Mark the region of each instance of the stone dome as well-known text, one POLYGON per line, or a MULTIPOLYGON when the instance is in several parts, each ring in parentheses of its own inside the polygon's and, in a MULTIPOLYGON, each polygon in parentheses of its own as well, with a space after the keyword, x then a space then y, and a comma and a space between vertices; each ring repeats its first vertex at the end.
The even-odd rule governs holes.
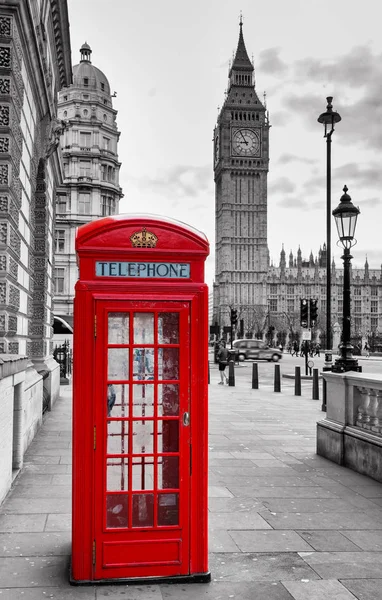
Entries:
POLYGON ((81 57, 81 62, 73 67, 73 82, 74 86, 106 94, 110 96, 110 86, 108 80, 102 71, 96 67, 91 62, 91 55, 92 51, 89 45, 85 42, 80 49, 81 57))

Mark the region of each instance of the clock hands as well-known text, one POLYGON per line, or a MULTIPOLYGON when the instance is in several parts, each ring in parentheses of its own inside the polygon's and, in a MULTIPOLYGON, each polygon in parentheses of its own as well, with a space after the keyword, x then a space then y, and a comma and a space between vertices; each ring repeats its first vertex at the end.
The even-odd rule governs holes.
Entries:
POLYGON ((241 130, 240 132, 242 137, 245 144, 248 145, 248 142, 244 136, 243 132, 241 130))

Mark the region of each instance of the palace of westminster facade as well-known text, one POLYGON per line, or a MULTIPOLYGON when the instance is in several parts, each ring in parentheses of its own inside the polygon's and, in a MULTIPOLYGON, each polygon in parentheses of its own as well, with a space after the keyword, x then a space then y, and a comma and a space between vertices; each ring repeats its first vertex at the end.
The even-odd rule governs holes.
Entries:
MULTIPOLYGON (((212 324, 229 327, 231 307, 237 310, 238 323, 242 322, 240 335, 267 338, 270 342, 284 344, 293 339, 299 339, 301 334, 300 317, 300 300, 304 298, 318 299, 318 318, 313 336, 315 340, 325 344, 326 298, 326 244, 320 249, 317 256, 305 260, 299 247, 295 256, 291 253, 287 256, 282 247, 278 266, 270 264, 267 240, 267 177, 269 166, 269 120, 266 108, 257 95, 254 82, 254 66, 247 55, 241 24, 236 54, 230 67, 227 95, 214 130, 214 163, 216 230, 215 282, 213 289, 213 303, 212 324)), ((370 340, 372 345, 382 334, 382 264, 380 270, 370 269, 366 259, 364 269, 351 269, 352 317, 352 341, 370 340)), ((333 263, 331 276, 332 290, 331 311, 333 330, 339 332, 342 319, 343 271, 333 263)))

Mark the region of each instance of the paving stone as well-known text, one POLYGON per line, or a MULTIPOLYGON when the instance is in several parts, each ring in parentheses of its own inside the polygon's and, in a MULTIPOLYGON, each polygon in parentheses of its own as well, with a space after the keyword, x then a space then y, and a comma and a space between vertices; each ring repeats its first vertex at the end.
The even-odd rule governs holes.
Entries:
POLYGON ((298 581, 290 581, 282 582, 285 587, 290 593, 295 600, 326 600, 330 599, 341 600, 355 600, 355 596, 351 593, 339 582, 335 580, 326 580, 324 581, 308 581, 304 582, 298 581))
POLYGON ((47 456, 39 455, 37 456, 31 455, 24 457, 24 463, 26 464, 30 463, 31 464, 59 464, 59 461, 60 457, 58 456, 47 456))
POLYGON ((208 486, 208 496, 211 497, 233 497, 233 495, 227 488, 220 486, 208 486))
POLYGON ((382 579, 345 579, 341 581, 342 585, 346 587, 349 591, 353 593, 355 597, 359 600, 381 600, 382 596, 382 579))
POLYGON ((246 553, 242 553, 212 554, 210 558, 210 570, 213 575, 213 580, 228 582, 269 581, 274 582, 283 580, 319 579, 319 577, 311 567, 296 553, 284 553, 280 552, 275 554, 267 553, 262 554, 246 553))
POLYGON ((50 514, 47 516, 46 523, 44 530, 45 532, 52 531, 71 531, 72 522, 70 512, 65 514, 50 514))
MULTIPOLYGON (((344 531, 343 535, 363 550, 368 551, 382 551, 382 530, 376 530, 378 531, 370 530, 364 530, 360 531, 344 531)), ((382 581, 381 584, 382 587, 382 581)))
MULTIPOLYGON (((10 588, 6 589, 0 587, 0 596, 1 600, 41 600, 45 599, 62 600, 96 600, 97 589, 93 586, 85 587, 73 587, 67 584, 67 586, 59 587, 51 587, 21 588, 10 588)), ((161 596, 157 596, 157 599, 160 600, 161 596)), ((124 600, 128 600, 125 596, 124 600)))
POLYGON ((40 464, 36 464, 28 463, 23 465, 23 470, 21 475, 26 474, 65 474, 70 472, 70 466, 68 465, 52 464, 54 465, 40 464))
POLYGON ((298 534, 306 541, 317 551, 324 551, 328 552, 333 551, 359 551, 360 547, 353 543, 346 537, 349 532, 344 530, 343 532, 328 530, 321 531, 298 531, 298 534))
MULTIPOLYGON (((163 598, 160 585, 136 585, 107 585, 97 586, 96 595, 97 600, 101 600, 105 598, 109 600, 114 600, 118 599, 123 600, 161 600, 163 598)), ((177 585, 172 587, 179 587, 177 585)))
POLYGON ((71 555, 71 537, 69 532, 33 533, 27 533, 0 533, 0 556, 8 557, 12 556, 16 557, 23 556, 42 556, 67 555, 71 555))
POLYGON ((47 518, 47 514, 0 514, 0 532, 4 533, 21 532, 43 532, 47 518))
POLYGON ((303 530, 322 529, 334 529, 338 530, 347 529, 382 529, 382 516, 378 519, 361 512, 355 512, 343 513, 304 513, 300 514, 290 513, 285 513, 269 514, 264 517, 271 526, 275 529, 303 530))
POLYGON ((160 585, 163 600, 179 600, 180 597, 183 600, 193 600, 197 599, 214 600, 228 600, 232 598, 243 600, 252 600, 256 599, 263 600, 292 600, 292 597, 282 584, 278 582, 269 583, 263 582, 239 582, 231 583, 227 581, 222 582, 213 580, 210 584, 194 584, 186 586, 180 585, 160 585))
POLYGON ((251 529, 255 530, 262 529, 271 529, 270 525, 255 511, 246 511, 248 512, 228 513, 218 514, 210 512, 209 519, 210 526, 215 529, 251 529))
MULTIPOLYGON (((366 484, 362 486, 351 486, 351 489, 358 494, 359 494, 367 498, 382 498, 382 484, 372 484, 374 485, 366 484)), ((371 481, 373 480, 369 480, 369 482, 371 481)))
POLYGON ((69 567, 68 557, 64 556, 60 557, 21 557, 3 558, 0 562, 0 581, 3 588, 21 587, 28 588, 46 587, 59 585, 68 579, 69 567))
POLYGON ((357 512, 357 508, 351 505, 345 499, 321 499, 323 498, 309 499, 296 498, 292 499, 281 499, 263 500, 264 504, 271 512, 280 513, 293 513, 308 513, 339 512, 349 512, 353 511, 357 512))
POLYGON ((308 551, 313 548, 294 531, 278 531, 270 530, 266 531, 258 530, 247 530, 243 531, 235 530, 230 530, 230 535, 242 552, 293 552, 308 551))
MULTIPOLYGON (((46 498, 48 493, 50 499, 71 499, 71 485, 69 486, 58 485, 48 484, 44 489, 44 485, 34 485, 34 483, 30 485, 25 485, 25 481, 23 484, 17 486, 17 490, 13 495, 14 498, 17 493, 17 498, 30 499, 42 498, 46 498)), ((50 475, 49 477, 53 478, 54 476, 50 475)))
POLYGON ((320 498, 334 498, 336 497, 334 493, 328 490, 324 490, 318 486, 304 487, 297 487, 267 486, 260 486, 253 486, 255 487, 230 486, 231 495, 243 499, 248 498, 320 498))
POLYGON ((23 471, 16 479, 14 483, 15 486, 23 486, 27 485, 32 484, 36 486, 50 486, 52 480, 53 474, 31 473, 27 471, 23 471))
POLYGON ((63 513, 71 510, 71 498, 50 497, 30 498, 17 497, 14 495, 9 503, 6 503, 6 512, 10 514, 15 513, 31 514, 32 513, 63 513))
POLYGON ((240 550, 232 538, 230 534, 227 530, 219 529, 215 529, 209 525, 208 548, 210 553, 219 552, 239 552, 240 550))
POLYGON ((208 506, 210 513, 234 513, 251 511, 255 510, 256 511, 264 509, 263 501, 256 500, 251 498, 237 498, 233 497, 229 498, 222 498, 210 497, 208 501, 208 506))
POLYGON ((357 578, 361 579, 376 578, 381 577, 382 567, 382 553, 376 552, 326 552, 304 553, 298 553, 304 560, 309 565, 314 569, 321 578, 326 579, 336 579, 341 580, 354 577, 355 572, 357 574, 357 578))

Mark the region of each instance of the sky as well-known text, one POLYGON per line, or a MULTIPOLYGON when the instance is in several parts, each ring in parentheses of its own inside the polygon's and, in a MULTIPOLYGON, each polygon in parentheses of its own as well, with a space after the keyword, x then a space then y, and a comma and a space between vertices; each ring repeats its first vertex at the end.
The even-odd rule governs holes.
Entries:
MULTIPOLYGON (((268 179, 268 245, 271 259, 278 266, 282 243, 288 256, 291 249, 295 256, 300 245, 303 258, 316 253, 326 240, 326 143, 323 126, 316 120, 326 109, 326 96, 333 96, 333 106, 342 119, 332 136, 332 210, 338 205, 345 183, 354 204, 360 208, 356 234, 358 242, 352 251, 354 267, 363 267, 367 256, 370 268, 380 268, 382 261, 382 37, 380 33, 380 10, 378 0, 287 0, 269 0, 265 2, 221 0, 140 0, 68 0, 73 64, 79 64, 81 46, 86 40, 92 49, 92 63, 104 72, 116 96, 113 100, 120 136, 118 152, 121 163, 120 180, 124 195, 120 205, 120 213, 143 212, 171 217, 187 223, 204 232, 210 241, 211 252, 206 267, 206 282, 211 284, 214 277, 215 245, 215 203, 212 158, 212 134, 227 86, 229 65, 238 43, 240 11, 243 19, 243 33, 248 56, 254 60, 256 89, 261 100, 265 91, 270 118, 270 159, 268 179)), ((332 251, 337 267, 342 265, 334 218, 332 224, 332 251)))

